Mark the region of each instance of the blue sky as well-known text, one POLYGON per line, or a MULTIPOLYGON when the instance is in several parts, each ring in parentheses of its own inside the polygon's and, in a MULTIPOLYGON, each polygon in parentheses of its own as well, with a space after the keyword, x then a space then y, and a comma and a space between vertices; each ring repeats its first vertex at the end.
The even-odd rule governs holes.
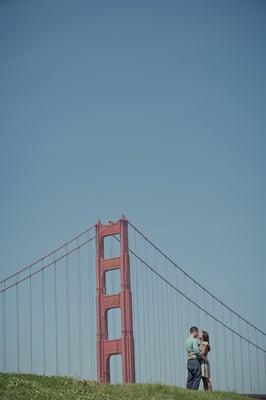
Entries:
POLYGON ((0 277, 3 278, 62 243, 100 218, 103 222, 117 218, 124 213, 187 271, 226 302, 264 330, 266 326, 263 296, 266 278, 265 231, 266 217, 265 161, 266 27, 265 23, 266 5, 263 1, 119 1, 46 0, 2 1, 0 5, 0 167, 1 186, 0 207, 0 248, 1 254, 0 277))

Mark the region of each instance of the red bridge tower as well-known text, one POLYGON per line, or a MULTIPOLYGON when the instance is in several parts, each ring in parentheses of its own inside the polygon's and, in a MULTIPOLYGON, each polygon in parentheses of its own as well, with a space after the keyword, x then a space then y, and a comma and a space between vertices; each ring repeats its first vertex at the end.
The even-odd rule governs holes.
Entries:
POLYGON ((102 225, 99 221, 96 225, 96 303, 97 335, 96 339, 97 379, 100 383, 110 383, 110 356, 120 354, 122 359, 122 383, 135 383, 135 377, 134 348, 133 331, 132 308, 132 299, 130 277, 130 268, 128 248, 128 223, 124 215, 120 220, 115 223, 110 223, 107 225, 102 225), (121 338, 112 340, 108 340, 108 328, 107 311, 113 308, 120 308, 121 312, 121 338), (113 258, 104 258, 104 238, 113 235, 119 235, 120 243, 120 256, 113 258), (107 271, 115 270, 120 269, 120 293, 112 295, 106 295, 106 279, 105 275, 107 271))

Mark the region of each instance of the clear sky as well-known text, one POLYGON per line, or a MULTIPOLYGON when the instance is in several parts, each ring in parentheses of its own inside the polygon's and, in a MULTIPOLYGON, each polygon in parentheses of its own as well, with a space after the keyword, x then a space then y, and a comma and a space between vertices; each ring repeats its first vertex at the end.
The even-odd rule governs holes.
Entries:
POLYGON ((103 222, 118 218, 123 212, 179 264, 218 296, 261 328, 266 330, 265 309, 266 253, 265 229, 266 119, 265 105, 266 95, 266 1, 154 1, 0 0, 0 169, 1 185, 0 208, 0 279, 5 277, 68 239, 100 218, 103 222))

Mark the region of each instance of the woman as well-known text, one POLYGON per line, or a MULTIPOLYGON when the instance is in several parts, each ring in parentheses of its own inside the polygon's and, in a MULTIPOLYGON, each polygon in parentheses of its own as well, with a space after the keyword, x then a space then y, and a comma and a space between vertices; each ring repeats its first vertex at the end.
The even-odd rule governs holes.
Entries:
POLYGON ((210 350, 209 334, 205 331, 202 331, 200 338, 199 336, 200 342, 201 361, 201 367, 202 377, 204 389, 206 391, 211 391, 213 390, 212 385, 210 379, 210 367, 208 359, 208 354, 210 350))

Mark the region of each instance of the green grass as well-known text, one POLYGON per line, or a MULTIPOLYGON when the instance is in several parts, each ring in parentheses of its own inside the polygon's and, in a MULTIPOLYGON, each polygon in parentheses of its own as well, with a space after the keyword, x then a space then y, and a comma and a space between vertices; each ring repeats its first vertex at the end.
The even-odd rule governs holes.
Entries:
POLYGON ((158 384, 106 385, 99 385, 98 383, 69 377, 41 376, 29 374, 20 374, 0 373, 0 400, 32 400, 36 399, 41 400, 57 400, 61 399, 68 400, 160 400, 174 400, 172 399, 188 400, 196 399, 203 400, 239 400, 244 398, 234 393, 216 392, 212 393, 196 392, 175 387, 158 384))

